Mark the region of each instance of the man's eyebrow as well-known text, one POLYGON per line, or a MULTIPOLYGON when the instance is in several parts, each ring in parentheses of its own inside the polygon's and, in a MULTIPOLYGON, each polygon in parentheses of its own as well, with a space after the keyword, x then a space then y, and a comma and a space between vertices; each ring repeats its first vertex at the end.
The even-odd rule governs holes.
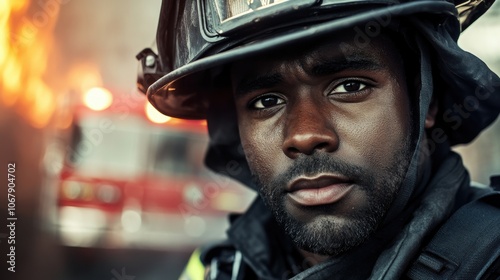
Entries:
POLYGON ((261 89, 269 88, 275 86, 284 80, 283 79, 282 75, 278 73, 272 74, 266 74, 258 76, 254 78, 248 79, 244 79, 238 83, 235 89, 235 96, 241 96, 253 91, 261 89))
POLYGON ((340 72, 347 70, 379 70, 384 67, 372 59, 367 58, 363 57, 354 56, 347 59, 344 58, 340 59, 323 59, 319 61, 311 68, 310 73, 315 76, 320 76, 332 74, 340 72))
MULTIPOLYGON (((363 56, 354 55, 347 59, 343 58, 339 59, 335 58, 329 59, 319 59, 312 68, 308 72, 314 76, 320 76, 332 74, 347 70, 378 70, 384 67, 374 60, 363 56)), ((249 79, 244 79, 236 85, 235 92, 235 96, 242 96, 250 92, 257 90, 269 88, 277 85, 284 80, 280 73, 274 73, 272 74, 265 74, 249 79)))

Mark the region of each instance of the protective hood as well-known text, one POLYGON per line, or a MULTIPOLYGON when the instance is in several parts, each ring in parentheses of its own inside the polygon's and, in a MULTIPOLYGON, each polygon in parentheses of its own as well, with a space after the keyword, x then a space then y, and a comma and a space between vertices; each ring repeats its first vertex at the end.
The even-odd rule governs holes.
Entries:
MULTIPOLYGON (((418 55, 417 95, 414 130, 418 132, 418 139, 407 174, 399 195, 389 213, 388 220, 398 213, 419 190, 414 189, 422 176, 417 172, 423 153, 436 153, 436 147, 468 143, 496 119, 500 111, 500 79, 478 58, 462 50, 457 44, 459 33, 488 8, 475 9, 466 7, 476 7, 477 1, 467 1, 458 7, 465 16, 459 21, 456 5, 440 0, 420 1, 315 1, 311 2, 334 2, 327 12, 321 14, 322 3, 317 10, 300 13, 289 13, 292 24, 270 28, 262 32, 253 31, 252 35, 240 36, 238 32, 249 31, 229 26, 227 30, 213 37, 184 35, 180 37, 160 30, 158 36, 160 57, 153 65, 155 69, 150 76, 143 75, 142 82, 152 79, 157 81, 148 88, 147 94, 150 101, 160 112, 176 117, 193 119, 207 118, 211 142, 206 157, 206 165, 217 172, 231 177, 254 189, 249 169, 240 142, 235 111, 230 94, 215 87, 211 79, 219 69, 231 62, 267 51, 296 44, 349 28, 373 22, 380 26, 392 29, 401 34, 407 43, 418 55), (434 94, 439 106, 435 128, 429 132, 429 145, 434 150, 419 146, 424 135, 424 121, 434 94), (198 47, 186 50, 190 42, 198 47), (308 21, 315 12, 318 16, 308 21)), ((199 27, 196 22, 187 23, 185 17, 180 15, 173 19, 169 19, 168 23, 176 23, 175 28, 188 33, 199 27)), ((193 3, 169 6, 178 12, 183 9, 192 14, 197 12, 193 3)), ((144 52, 138 58, 146 58, 150 53, 144 52)))

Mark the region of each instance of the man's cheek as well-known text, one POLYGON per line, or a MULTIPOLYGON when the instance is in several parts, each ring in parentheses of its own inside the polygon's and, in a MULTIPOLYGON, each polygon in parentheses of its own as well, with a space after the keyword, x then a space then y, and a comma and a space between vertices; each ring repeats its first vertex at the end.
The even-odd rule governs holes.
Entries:
POLYGON ((266 142, 265 139, 261 139, 261 137, 254 137, 257 136, 262 136, 254 134, 255 135, 247 136, 243 135, 242 142, 244 153, 252 172, 256 171, 263 172, 262 175, 270 173, 273 166, 276 166, 278 157, 276 149, 276 145, 270 142, 266 142))
POLYGON ((259 155, 258 157, 254 157, 248 162, 249 164, 250 169, 252 173, 259 176, 260 180, 264 181, 265 182, 271 180, 275 171, 269 163, 261 157, 259 155))

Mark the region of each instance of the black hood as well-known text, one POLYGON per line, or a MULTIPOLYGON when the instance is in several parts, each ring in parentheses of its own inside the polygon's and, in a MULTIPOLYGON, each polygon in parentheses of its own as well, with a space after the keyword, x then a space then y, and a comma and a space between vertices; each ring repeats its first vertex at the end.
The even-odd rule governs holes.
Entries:
MULTIPOLYGON (((428 154, 435 161, 439 161, 442 154, 447 154, 450 146, 470 142, 484 129, 496 119, 500 111, 500 78, 494 73, 479 59, 473 55, 462 50, 456 43, 461 30, 457 21, 447 22, 437 26, 433 21, 411 16, 397 27, 406 42, 418 54, 416 76, 414 82, 416 94, 414 119, 415 143, 412 158, 398 196, 388 214, 387 220, 392 220, 407 204, 410 199, 423 191, 415 186, 426 186, 419 181, 428 179, 430 171, 425 169, 423 173, 419 173, 421 162, 428 154), (422 138, 426 137, 424 130, 425 117, 434 96, 439 107, 435 126, 431 131, 427 131, 428 146, 422 146, 422 138)), ((240 141, 235 110, 230 93, 221 91, 210 96, 207 119, 210 137, 210 142, 205 161, 207 166, 216 172, 232 177, 255 190, 240 141)))

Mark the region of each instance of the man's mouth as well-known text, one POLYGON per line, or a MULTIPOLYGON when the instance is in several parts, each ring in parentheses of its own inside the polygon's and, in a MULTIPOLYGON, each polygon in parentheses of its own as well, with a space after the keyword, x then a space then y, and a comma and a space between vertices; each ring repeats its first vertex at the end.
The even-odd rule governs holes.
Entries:
POLYGON ((337 202, 350 192, 354 185, 352 181, 345 177, 333 175, 323 175, 313 177, 300 177, 292 181, 287 188, 287 195, 296 203, 303 206, 313 206, 331 204, 337 202))

